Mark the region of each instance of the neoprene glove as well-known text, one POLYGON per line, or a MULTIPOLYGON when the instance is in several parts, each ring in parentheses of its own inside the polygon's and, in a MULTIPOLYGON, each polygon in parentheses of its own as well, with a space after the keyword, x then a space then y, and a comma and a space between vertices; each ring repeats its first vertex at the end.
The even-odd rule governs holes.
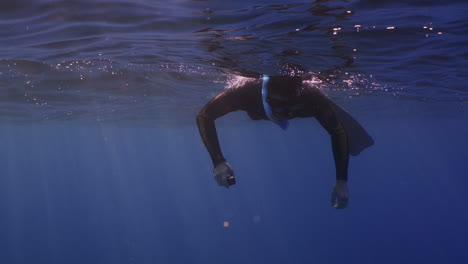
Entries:
POLYGON ((332 206, 337 209, 342 209, 346 207, 348 203, 349 195, 349 194, 346 181, 338 180, 334 186, 331 198, 332 206))
POLYGON ((225 186, 227 189, 230 186, 235 184, 235 179, 233 170, 231 166, 225 161, 215 167, 213 171, 214 177, 219 186, 225 186))

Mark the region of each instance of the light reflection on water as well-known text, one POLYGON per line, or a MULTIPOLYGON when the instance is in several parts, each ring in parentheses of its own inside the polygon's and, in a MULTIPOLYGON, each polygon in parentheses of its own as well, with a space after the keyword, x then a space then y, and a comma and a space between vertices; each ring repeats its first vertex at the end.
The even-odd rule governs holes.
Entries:
MULTIPOLYGON (((5 119, 22 117, 26 120, 41 120, 78 118, 102 120, 153 119, 151 112, 191 115, 211 96, 217 93, 233 79, 232 75, 251 77, 282 74, 292 75, 307 74, 314 76, 309 82, 338 98, 350 100, 356 97, 378 96, 427 101, 466 103, 468 96, 464 83, 466 62, 463 58, 463 33, 467 25, 453 16, 437 16, 439 7, 411 8, 402 11, 396 8, 368 9, 364 2, 360 4, 335 1, 308 3, 286 3, 277 0, 267 5, 255 5, 240 1, 230 1, 226 3, 178 1, 163 5, 152 1, 122 2, 117 5, 110 2, 84 2, 82 6, 62 1, 40 1, 23 9, 8 5, 10 12, 0 20, 0 28, 4 29, 0 52, 0 72, 2 88, 0 92, 0 111, 5 119)), ((463 13, 462 9, 455 5, 444 7, 447 12, 463 13)), ((368 99, 369 105, 376 102, 368 99)))

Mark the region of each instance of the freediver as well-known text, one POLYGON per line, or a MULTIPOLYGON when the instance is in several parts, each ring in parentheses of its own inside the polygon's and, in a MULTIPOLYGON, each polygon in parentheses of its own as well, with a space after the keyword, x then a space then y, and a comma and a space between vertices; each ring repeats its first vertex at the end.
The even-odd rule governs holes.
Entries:
POLYGON ((349 194, 347 184, 349 154, 356 156, 364 149, 374 144, 373 140, 360 124, 345 111, 334 103, 330 98, 317 88, 305 83, 306 77, 296 76, 263 76, 236 87, 229 88, 208 102, 201 110, 196 118, 199 131, 204 144, 210 155, 214 166, 213 174, 218 185, 228 187, 235 184, 234 171, 222 154, 214 121, 218 118, 231 112, 241 110, 246 111, 252 120, 270 120, 285 130, 289 127, 288 120, 295 118, 315 117, 321 125, 331 135, 331 142, 336 172, 336 183, 333 188, 331 197, 332 207, 339 209, 344 208, 348 205, 349 194))

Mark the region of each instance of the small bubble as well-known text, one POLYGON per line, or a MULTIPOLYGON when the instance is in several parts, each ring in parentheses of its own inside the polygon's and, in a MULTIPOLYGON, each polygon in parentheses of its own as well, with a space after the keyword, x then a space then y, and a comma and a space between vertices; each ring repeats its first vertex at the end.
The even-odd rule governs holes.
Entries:
POLYGON ((255 215, 257 216, 254 216, 252 220, 253 220, 254 223, 259 223, 261 221, 261 217, 259 215, 255 215))

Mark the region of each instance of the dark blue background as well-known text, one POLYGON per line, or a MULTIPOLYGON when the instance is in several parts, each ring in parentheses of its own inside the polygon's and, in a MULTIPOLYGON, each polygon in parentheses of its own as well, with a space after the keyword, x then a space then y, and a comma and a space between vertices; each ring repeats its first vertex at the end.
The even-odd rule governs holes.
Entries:
POLYGON ((359 263, 462 262, 468 259, 465 249, 467 241, 465 224, 468 219, 463 200, 464 188, 468 183, 466 178, 468 147, 463 138, 468 132, 468 125, 461 126, 458 119, 436 119, 427 121, 406 118, 393 122, 368 119, 363 122, 376 140, 376 145, 350 161, 350 206, 344 210, 335 210, 329 205, 334 172, 328 136, 313 120, 296 120, 287 134, 270 123, 250 123, 239 127, 230 125, 227 117, 219 126, 220 135, 226 154, 238 177, 238 184, 229 190, 217 187, 211 175, 211 164, 194 127, 130 128, 71 124, 23 125, 2 126, 0 163, 1 181, 1 258, 4 263, 264 263, 333 263, 344 262, 359 263), (225 221, 231 224, 227 227, 222 226, 225 221))

